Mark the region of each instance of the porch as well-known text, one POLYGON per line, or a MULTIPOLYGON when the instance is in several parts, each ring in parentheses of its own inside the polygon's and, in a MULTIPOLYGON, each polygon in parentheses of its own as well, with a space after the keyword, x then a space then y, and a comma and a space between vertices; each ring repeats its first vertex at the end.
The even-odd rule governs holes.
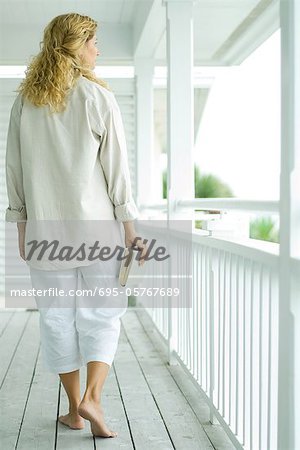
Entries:
MULTIPOLYGON (((5 140, 9 110, 14 98, 13 92, 23 75, 28 55, 37 52, 42 29, 51 18, 70 9, 96 18, 104 27, 99 29, 104 51, 95 74, 107 80, 115 93, 123 116, 128 147, 128 156, 134 197, 145 221, 161 220, 171 225, 181 220, 194 223, 189 238, 193 243, 192 289, 189 309, 144 308, 142 299, 137 297, 138 309, 129 311, 124 318, 118 353, 107 383, 103 400, 108 422, 119 431, 119 439, 94 442, 87 432, 70 432, 57 423, 57 416, 65 411, 66 399, 57 379, 44 373, 39 356, 37 313, 33 311, 1 312, 1 390, 1 437, 5 448, 95 448, 99 446, 134 448, 233 448, 251 450, 293 450, 300 447, 300 387, 300 305, 299 300, 300 284, 299 192, 300 180, 299 133, 300 65, 299 37, 300 7, 298 0, 253 0, 245 1, 167 0, 96 2, 51 2, 36 2, 29 0, 12 9, 12 2, 3 0, 2 41, 18 25, 18 33, 14 33, 1 58, 1 155, 4 162, 5 140), (195 139, 212 82, 212 68, 238 66, 280 28, 281 74, 280 152, 279 195, 272 199, 265 198, 264 184, 257 198, 195 197, 194 161, 195 139), (239 222, 241 213, 270 213, 277 216, 280 226, 280 244, 250 238, 247 228, 239 222), (156 122, 165 124, 166 195, 163 199, 162 174, 154 133, 154 86, 164 89, 166 108, 158 111, 156 122), (200 89, 196 113, 194 109, 195 88, 200 89), (202 220, 206 226, 196 229, 195 220, 202 220), (158 67, 163 67, 165 75, 157 74, 158 67)), ((2 266, 22 275, 25 266, 17 259, 16 230, 1 223, 1 239, 7 255, 1 252, 2 266)), ((1 204, 6 206, 5 188, 2 181, 1 204)), ((178 242, 183 242, 180 257, 184 258, 184 235, 178 235, 178 242)), ((257 157, 254 168, 268 170, 257 157)), ((245 151, 242 157, 250 159, 251 151, 245 151)), ((1 281, 3 294, 5 277, 3 270, 1 281)), ((253 134, 250 124, 247 136, 253 134)))
MULTIPOLYGON (((166 349, 161 344, 144 311, 130 309, 122 320, 122 327, 117 354, 108 376, 103 393, 102 402, 108 424, 119 433, 116 439, 92 438, 87 420, 85 429, 72 431, 57 421, 57 417, 67 412, 68 404, 65 392, 57 376, 44 371, 40 355, 38 311, 0 311, 0 381, 1 385, 0 396, 1 408, 0 419, 1 447, 5 449, 52 449, 95 449, 99 448, 150 449, 156 448, 171 449, 229 449, 233 448, 222 428, 209 422, 209 409, 194 385, 187 379, 180 365, 167 365, 166 349)), ((86 370, 81 367, 81 393, 84 391, 86 370)))

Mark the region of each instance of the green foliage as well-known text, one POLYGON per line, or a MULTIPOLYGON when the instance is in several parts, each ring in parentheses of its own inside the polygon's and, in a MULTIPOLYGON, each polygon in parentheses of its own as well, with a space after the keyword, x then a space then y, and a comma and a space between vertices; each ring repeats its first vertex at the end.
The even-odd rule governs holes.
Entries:
POLYGON ((163 199, 166 199, 167 197, 167 171, 165 170, 164 169, 162 177, 163 189, 163 199))
POLYGON ((199 169, 196 165, 194 169, 195 179, 195 198, 221 198, 234 197, 233 193, 229 186, 217 177, 211 174, 201 175, 199 169))
POLYGON ((250 238, 267 241, 279 243, 279 231, 271 217, 261 217, 251 221, 250 226, 250 238))
MULTIPOLYGON (((195 164, 194 168, 195 184, 195 198, 221 198, 234 197, 233 192, 227 184, 223 182, 217 177, 211 174, 201 175, 199 169, 195 164)), ((163 183, 163 198, 166 199, 167 197, 167 173, 166 169, 163 173, 162 181, 163 183)))
POLYGON ((195 220, 195 228, 200 229, 202 229, 202 222, 204 221, 200 220, 195 220))

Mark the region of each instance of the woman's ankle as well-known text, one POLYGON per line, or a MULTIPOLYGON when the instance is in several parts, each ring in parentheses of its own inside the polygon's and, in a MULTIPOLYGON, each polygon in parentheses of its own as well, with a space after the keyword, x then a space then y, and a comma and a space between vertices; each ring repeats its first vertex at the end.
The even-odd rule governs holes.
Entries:
POLYGON ((93 403, 100 404, 100 397, 99 393, 98 393, 89 392, 85 393, 82 399, 81 403, 93 403))
POLYGON ((68 399, 69 407, 69 413, 74 414, 76 414, 79 405, 81 400, 80 401, 80 397, 76 398, 74 398, 70 399, 70 398, 68 399))

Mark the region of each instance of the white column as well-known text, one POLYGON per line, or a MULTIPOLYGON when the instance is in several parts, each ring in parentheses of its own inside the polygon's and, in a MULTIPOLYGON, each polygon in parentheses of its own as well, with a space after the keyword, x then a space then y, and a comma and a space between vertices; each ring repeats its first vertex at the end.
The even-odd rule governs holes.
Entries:
POLYGON ((278 385, 278 449, 284 450, 300 448, 299 415, 300 392, 299 387, 300 361, 300 345, 299 340, 300 322, 299 293, 293 287, 297 282, 298 288, 300 284, 292 273, 292 262, 291 257, 300 258, 300 125, 300 5, 299 0, 281 0, 281 40, 282 110, 282 129, 280 211, 280 249, 279 272, 279 374, 278 385))
POLYGON ((136 132, 137 154, 137 205, 152 203, 157 202, 155 187, 157 183, 157 171, 155 165, 153 150, 153 88, 154 60, 151 58, 136 58, 134 61, 136 85, 136 132))
POLYGON ((193 69, 194 54, 193 49, 193 0, 165 0, 167 28, 167 61, 168 67, 167 104, 168 154, 168 219, 183 217, 175 212, 176 200, 182 198, 194 198, 193 148, 194 144, 194 102, 193 69))
MULTIPOLYGON (((168 212, 168 225, 170 229, 178 228, 178 220, 186 218, 183 214, 176 211, 176 201, 182 198, 194 198, 194 179, 193 160, 194 130, 194 98, 193 75, 193 1, 175 0, 166 0, 162 3, 166 5, 167 51, 167 135, 168 173, 167 186, 168 212)), ((168 364, 177 364, 173 352, 176 335, 175 322, 171 304, 168 310, 168 324, 169 328, 168 341, 168 364)), ((169 276, 175 275, 172 271, 172 261, 169 261, 169 276)), ((171 303, 172 298, 168 298, 171 303)))

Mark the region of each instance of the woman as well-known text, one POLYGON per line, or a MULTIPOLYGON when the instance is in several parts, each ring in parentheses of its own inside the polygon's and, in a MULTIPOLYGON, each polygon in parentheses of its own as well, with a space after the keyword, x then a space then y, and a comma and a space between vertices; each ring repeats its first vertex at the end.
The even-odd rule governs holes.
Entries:
MULTIPOLYGON (((29 265, 32 283, 35 288, 77 288, 80 280, 83 287, 90 288, 100 274, 104 285, 116 285, 120 262, 110 260, 105 269, 102 261, 72 259, 67 262, 54 259, 30 260, 25 253, 25 245, 30 223, 52 224, 46 230, 53 233, 55 220, 60 221, 61 236, 69 236, 70 229, 66 225, 70 219, 85 224, 100 220, 110 222, 104 229, 115 230, 117 238, 112 242, 122 242, 121 228, 125 235, 125 245, 130 247, 137 243, 143 257, 148 249, 136 235, 133 221, 139 215, 132 197, 127 157, 126 143, 120 111, 114 95, 105 82, 96 78, 93 72, 96 58, 99 54, 96 35, 97 23, 88 16, 71 13, 55 17, 44 30, 43 45, 40 52, 28 66, 25 78, 18 89, 19 93, 12 107, 7 140, 6 165, 6 175, 9 206, 6 211, 6 222, 17 222, 20 255, 29 265)), ((70 294, 64 301, 58 298, 36 299, 40 314, 41 345, 44 362, 49 371, 59 374, 69 400, 69 413, 59 417, 60 422, 74 429, 83 429, 84 419, 89 419, 93 436, 114 437, 118 434, 109 429, 105 423, 100 402, 101 392, 116 351, 120 329, 120 317, 126 312, 127 303, 120 293, 117 307, 78 308, 76 296, 70 294), (87 383, 84 395, 80 400, 79 369, 83 363, 87 365, 87 383)), ((110 304, 108 298, 104 298, 103 304, 110 304)))

